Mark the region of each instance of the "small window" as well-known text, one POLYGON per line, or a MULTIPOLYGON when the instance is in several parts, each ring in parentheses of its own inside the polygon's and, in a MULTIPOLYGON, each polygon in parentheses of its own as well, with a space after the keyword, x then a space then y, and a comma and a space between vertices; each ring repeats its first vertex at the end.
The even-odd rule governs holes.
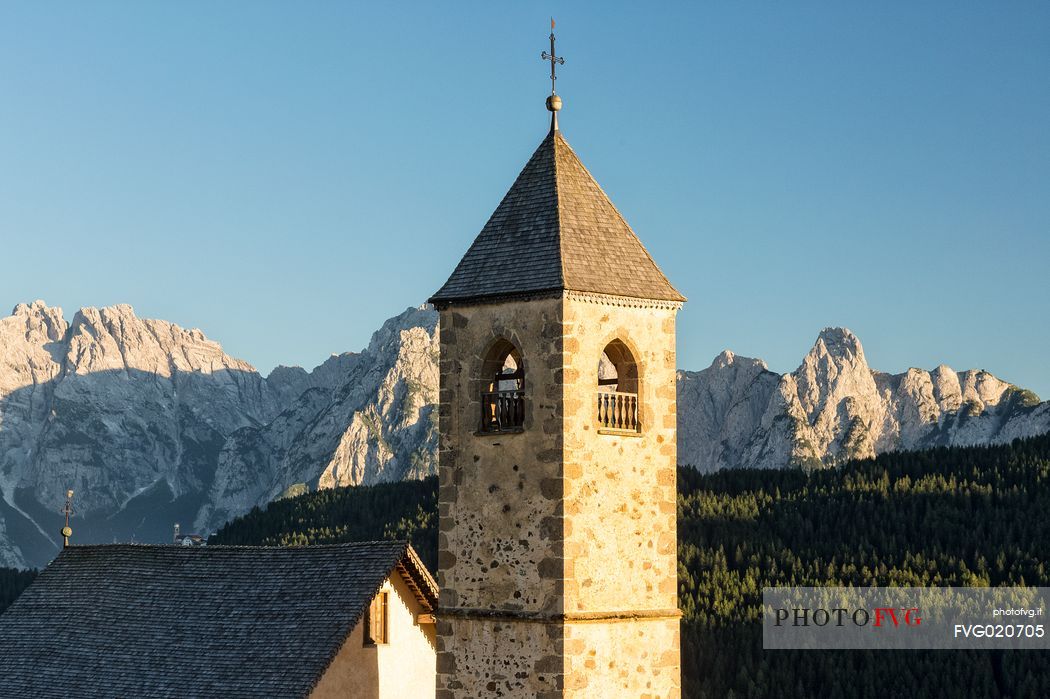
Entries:
POLYGON ((493 345, 482 365, 481 416, 480 432, 489 433, 516 432, 523 430, 525 413, 524 378, 524 367, 520 353, 513 344, 505 340, 500 340, 493 345))
POLYGON ((638 368, 633 356, 626 344, 619 340, 613 340, 606 347, 598 361, 597 374, 597 421, 599 428, 621 431, 638 432, 641 428, 638 388, 638 368))
POLYGON ((376 645, 388 643, 388 592, 382 590, 372 601, 363 618, 362 623, 364 634, 364 645, 376 645))

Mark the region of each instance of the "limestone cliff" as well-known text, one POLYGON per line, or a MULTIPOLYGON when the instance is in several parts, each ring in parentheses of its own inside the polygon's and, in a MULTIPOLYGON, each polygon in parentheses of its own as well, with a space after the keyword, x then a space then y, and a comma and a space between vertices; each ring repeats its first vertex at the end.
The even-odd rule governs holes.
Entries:
POLYGON ((267 426, 242 429, 230 436, 219 457, 219 468, 205 507, 197 519, 198 528, 208 531, 259 503, 268 502, 296 483, 304 483, 312 489, 416 478, 436 473, 436 433, 437 361, 436 313, 424 307, 408 310, 384 324, 361 354, 346 357, 337 373, 326 364, 313 371, 323 375, 267 426))
POLYGON ((865 457, 891 450, 1002 442, 1050 431, 1050 403, 1043 403, 1033 394, 979 370, 956 372, 943 364, 932 371, 913 369, 895 376, 870 369, 858 337, 842 327, 823 330, 797 370, 782 376, 769 371, 763 362, 723 352, 705 371, 678 373, 679 461, 705 471, 736 467, 830 466, 850 458, 865 457))
POLYGON ((430 387, 436 385, 433 321, 425 310, 413 309, 385 324, 364 353, 336 355, 312 371, 280 368, 265 379, 249 364, 231 357, 198 330, 187 330, 165 321, 139 319, 129 306, 81 309, 68 324, 60 310, 39 302, 18 305, 0 324, 0 565, 43 565, 57 552, 59 511, 67 488, 75 489, 75 539, 82 543, 117 540, 163 541, 169 536, 173 522, 211 527, 217 517, 241 513, 300 481, 315 487, 417 476, 432 472, 433 432, 429 417, 430 387))

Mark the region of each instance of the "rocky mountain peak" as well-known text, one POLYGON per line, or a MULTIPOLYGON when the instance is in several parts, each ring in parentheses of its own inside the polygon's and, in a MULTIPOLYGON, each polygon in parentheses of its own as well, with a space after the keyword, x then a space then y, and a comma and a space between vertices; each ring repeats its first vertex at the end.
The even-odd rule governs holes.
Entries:
POLYGON ((3 318, 0 322, 10 324, 11 328, 20 327, 24 329, 28 341, 31 334, 40 334, 51 341, 61 340, 68 327, 63 317, 62 309, 58 307, 50 307, 42 300, 37 300, 29 304, 21 303, 16 305, 8 318, 3 318))
POLYGON ((438 317, 431 304, 423 304, 416 307, 411 307, 399 314, 387 320, 372 336, 366 352, 372 353, 379 352, 400 340, 403 331, 415 328, 421 328, 431 335, 436 331, 438 317))
POLYGON ((436 472, 437 418, 437 312, 427 305, 408 309, 385 322, 373 335, 364 352, 335 355, 309 373, 286 368, 272 374, 267 382, 281 382, 278 390, 287 393, 295 386, 310 386, 267 426, 237 431, 224 445, 209 500, 196 519, 197 528, 208 530, 299 483, 311 489, 421 477, 436 472))
MULTIPOLYGON (((793 374, 794 385, 785 384, 784 389, 794 395, 786 397, 788 403, 797 402, 813 427, 833 423, 837 420, 836 414, 846 397, 851 397, 850 411, 855 413, 865 405, 874 410, 874 406, 878 401, 877 388, 858 338, 846 328, 825 328, 820 333, 813 347, 793 374)), ((832 439, 831 435, 826 435, 827 441, 832 439)))
MULTIPOLYGON (((22 399, 31 403, 30 387, 45 386, 61 372, 64 359, 63 341, 69 329, 60 308, 47 306, 44 302, 39 300, 29 304, 22 303, 15 306, 11 315, 0 319, 0 402, 13 391, 21 390, 22 399)), ((0 428, 6 413, 0 405, 0 428)))
MULTIPOLYGON (((26 516, 20 532, 38 532, 0 556, 0 561, 40 564, 53 544, 50 513, 55 513, 67 487, 76 489, 82 541, 99 540, 120 523, 110 519, 136 498, 160 498, 149 505, 159 522, 140 513, 136 521, 167 529, 166 515, 190 521, 192 513, 163 510, 178 501, 185 508, 212 478, 223 440, 237 429, 267 422, 277 414, 276 397, 252 366, 230 356, 198 330, 187 330, 167 321, 140 319, 129 305, 81 308, 67 325, 60 310, 39 302, 16 305, 12 316, 0 319, 0 495, 8 506, 6 517, 26 516)), ((153 534, 129 524, 130 529, 110 532, 125 539, 137 532, 144 537, 153 534)))
POLYGON ((709 367, 712 370, 722 370, 727 369, 733 366, 737 359, 736 355, 731 351, 726 349, 715 357, 709 367))
POLYGON ((740 372, 742 359, 727 351, 718 355, 707 370, 678 373, 679 461, 706 470, 737 466, 780 467, 791 464, 813 467, 833 465, 849 458, 866 457, 889 450, 1001 442, 1050 430, 1050 403, 1040 403, 1037 397, 982 370, 958 372, 943 364, 931 371, 913 368, 896 375, 871 370, 859 339, 847 328, 824 328, 798 368, 790 374, 740 372))
POLYGON ((24 316, 42 314, 47 314, 56 310, 61 315, 61 308, 50 308, 44 300, 37 299, 30 303, 22 303, 16 304, 11 313, 12 316, 24 316))
POLYGON ((826 327, 819 334, 817 339, 807 357, 828 357, 841 362, 867 366, 862 345, 859 339, 849 329, 841 327, 826 327))
POLYGON ((209 339, 198 329, 186 329, 167 321, 138 318, 132 306, 125 304, 103 307, 83 307, 76 313, 69 327, 69 351, 72 361, 71 368, 80 374, 108 370, 140 370, 167 377, 178 371, 212 373, 223 371, 236 372, 257 376, 256 370, 247 362, 231 357, 224 352, 220 344, 209 339))

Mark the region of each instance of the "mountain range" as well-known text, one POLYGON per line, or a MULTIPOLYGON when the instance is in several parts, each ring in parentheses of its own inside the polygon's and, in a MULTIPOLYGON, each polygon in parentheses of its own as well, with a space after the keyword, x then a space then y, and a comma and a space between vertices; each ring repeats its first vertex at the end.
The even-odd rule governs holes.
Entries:
POLYGON ((1041 402, 1034 393, 1004 381, 983 370, 956 371, 943 364, 930 371, 914 368, 899 374, 882 373, 869 367, 860 340, 846 328, 825 328, 796 371, 782 375, 768 370, 763 361, 723 352, 704 371, 678 371, 678 462, 706 472, 731 467, 776 468, 787 466, 824 467, 889 451, 1010 442, 1014 438, 1036 435, 1050 430, 1050 402, 1041 402))
POLYGON ((80 309, 68 323, 60 310, 39 302, 18 305, 0 324, 0 566, 42 566, 55 555, 66 488, 74 489, 74 537, 78 542, 170 541, 174 522, 208 532, 231 516, 281 495, 288 486, 300 483, 324 487, 418 477, 435 471, 436 315, 427 309, 410 309, 384 323, 362 352, 334 355, 312 371, 279 366, 265 378, 247 363, 231 357, 198 330, 186 330, 166 321, 139 319, 129 305, 80 309))
MULTIPOLYGON (((299 367, 278 367, 265 377, 203 335, 162 320, 139 319, 129 305, 81 309, 67 323, 61 310, 39 302, 18 305, 0 326, 0 566, 41 566, 56 554, 66 488, 74 489, 74 539, 80 542, 169 540, 174 523, 206 533, 255 506, 301 490, 418 478, 436 472, 437 315, 429 306, 411 308, 385 322, 361 352, 334 355, 309 372, 299 367)), ((890 375, 869 368, 860 341, 845 328, 824 329, 797 370, 776 375, 761 361, 722 352, 706 370, 678 373, 679 462, 706 471, 736 467, 830 467, 844 460, 903 448, 1001 442, 1050 430, 1050 404, 982 370, 956 372, 945 366, 890 375)))

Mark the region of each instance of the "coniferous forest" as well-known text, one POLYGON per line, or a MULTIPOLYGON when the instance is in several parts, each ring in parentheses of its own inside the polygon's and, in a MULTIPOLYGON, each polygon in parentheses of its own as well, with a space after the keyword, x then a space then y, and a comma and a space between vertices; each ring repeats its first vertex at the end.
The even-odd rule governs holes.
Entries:
MULTIPOLYGON (((1050 696, 1050 657, 1041 651, 944 651, 762 651, 759 614, 763 586, 796 585, 996 586, 1017 584, 1050 585, 1047 567, 1050 555, 1050 434, 1008 445, 893 453, 827 470, 734 470, 704 475, 686 467, 679 470, 679 604, 684 614, 682 644, 684 696, 689 697, 1041 697, 1050 696)), ((213 536, 210 543, 297 545, 386 538, 409 539, 432 570, 436 560, 436 478, 417 481, 321 491, 271 503, 231 522, 213 536)), ((0 577, 0 600, 19 585, 5 574, 0 577)))
POLYGON ((6 609, 36 577, 36 570, 22 570, 0 567, 0 612, 6 609))
POLYGON ((881 651, 762 651, 759 607, 762 587, 783 585, 830 586, 952 586, 1049 585, 1050 540, 1050 434, 1008 445, 892 453, 849 463, 835 470, 725 471, 705 476, 686 469, 679 470, 679 603, 684 615, 682 647, 684 694, 690 697, 1050 697, 1050 658, 1042 651, 881 651))
POLYGON ((363 487, 347 487, 322 490, 272 502, 264 509, 257 507, 247 514, 231 521, 209 538, 209 544, 242 545, 303 545, 391 539, 408 539, 431 571, 436 570, 437 552, 437 477, 422 480, 397 482, 363 487))

